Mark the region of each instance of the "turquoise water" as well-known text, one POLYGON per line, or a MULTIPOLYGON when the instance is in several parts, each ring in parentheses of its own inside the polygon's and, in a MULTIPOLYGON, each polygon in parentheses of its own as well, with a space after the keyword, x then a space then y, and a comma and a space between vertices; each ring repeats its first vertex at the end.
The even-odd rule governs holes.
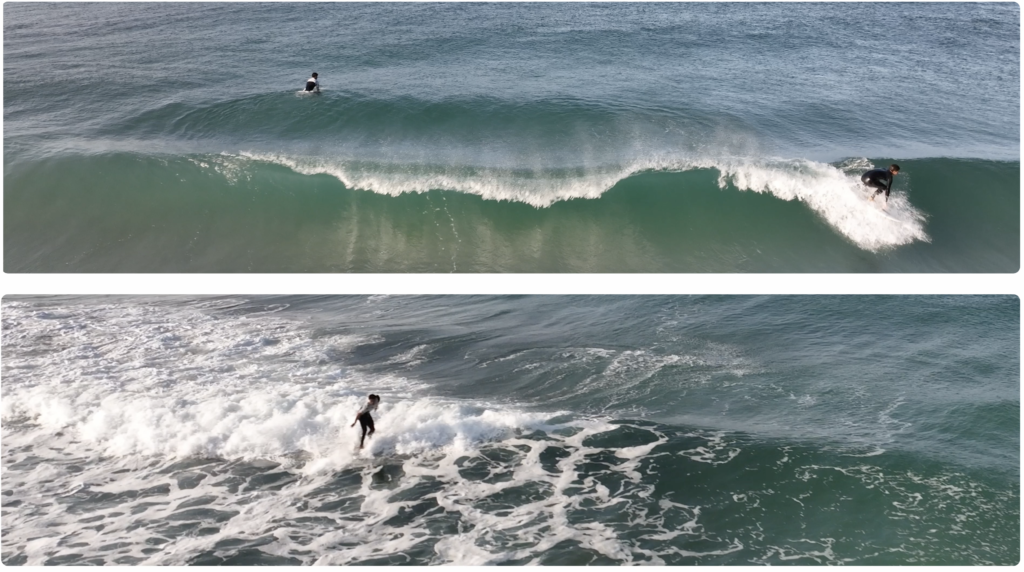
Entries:
POLYGON ((1018 297, 827 296, 285 297, 6 297, 3 302, 2 557, 4 564, 614 564, 633 563, 698 564, 1013 565, 1020 559, 1020 306, 1018 297), (382 395, 376 434, 361 452, 351 422, 368 392, 382 395))
POLYGON ((6 272, 333 272, 661 272, 1015 272, 1019 266, 1019 7, 1015 4, 289 4, 9 4, 4 4, 4 255, 6 272), (902 166, 887 213, 865 200, 857 179, 863 171, 895 161, 902 166), (325 88, 319 97, 296 93, 314 69, 325 88))

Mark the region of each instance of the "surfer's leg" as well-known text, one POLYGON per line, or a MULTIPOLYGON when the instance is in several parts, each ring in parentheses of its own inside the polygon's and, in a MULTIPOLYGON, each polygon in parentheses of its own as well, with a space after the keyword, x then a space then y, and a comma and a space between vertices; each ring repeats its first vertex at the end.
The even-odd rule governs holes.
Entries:
POLYGON ((368 435, 372 437, 375 431, 374 423, 372 417, 368 414, 366 415, 367 423, 369 428, 369 432, 368 435))
MULTIPOLYGON (((370 416, 364 415, 358 418, 361 426, 362 432, 359 448, 362 449, 364 444, 365 439, 367 435, 368 425, 366 419, 370 416)), ((370 423, 370 427, 372 427, 372 420, 370 423)))
POLYGON ((862 181, 869 189, 873 189, 875 191, 870 195, 869 200, 873 201, 877 195, 885 191, 885 186, 880 185, 872 181, 862 181))

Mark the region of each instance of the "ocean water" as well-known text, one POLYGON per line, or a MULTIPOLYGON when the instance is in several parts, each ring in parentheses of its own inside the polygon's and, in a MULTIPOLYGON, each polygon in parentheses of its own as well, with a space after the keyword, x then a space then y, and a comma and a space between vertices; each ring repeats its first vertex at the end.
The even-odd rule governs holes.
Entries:
POLYGON ((1016 296, 442 297, 7 297, 2 301, 2 560, 4 564, 624 564, 1016 564, 1020 558, 1020 302, 1016 296), (376 434, 361 451, 351 421, 368 392, 381 394, 376 434))
POLYGON ((1015 272, 1020 266, 1020 11, 1017 3, 865 4, 204 4, 40 4, 4 3, 4 270, 8 272, 735 272, 1015 272), (902 165, 887 212, 867 200, 858 180, 863 171, 895 161, 902 165), (296 93, 313 70, 320 74, 324 90, 318 97, 296 93))

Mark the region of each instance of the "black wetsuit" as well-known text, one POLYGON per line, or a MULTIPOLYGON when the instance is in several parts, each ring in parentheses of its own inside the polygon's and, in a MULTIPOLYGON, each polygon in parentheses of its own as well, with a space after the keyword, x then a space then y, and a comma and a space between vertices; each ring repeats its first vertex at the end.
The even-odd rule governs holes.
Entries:
POLYGON ((368 432, 371 436, 375 431, 373 419, 368 411, 360 415, 358 418, 362 431, 362 435, 360 444, 361 448, 368 432))
POLYGON ((373 418, 371 417, 370 412, 377 410, 377 403, 370 401, 368 401, 357 415, 357 419, 359 422, 362 430, 362 434, 360 442, 360 448, 362 448, 367 434, 372 435, 375 431, 373 418))
POLYGON ((889 196, 893 179, 892 173, 887 169, 874 169, 863 174, 861 178, 862 182, 867 186, 876 189, 875 195, 884 192, 887 199, 889 196))

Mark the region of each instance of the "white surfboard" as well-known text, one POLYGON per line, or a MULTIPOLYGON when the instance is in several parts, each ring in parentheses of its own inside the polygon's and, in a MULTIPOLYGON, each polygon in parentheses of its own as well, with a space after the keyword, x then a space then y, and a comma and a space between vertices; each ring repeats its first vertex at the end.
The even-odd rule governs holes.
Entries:
POLYGON ((887 219, 900 224, 907 224, 907 223, 888 214, 885 209, 886 201, 883 193, 882 195, 875 195, 875 189, 866 189, 866 193, 862 188, 861 195, 867 203, 872 206, 874 211, 880 216, 887 219))

